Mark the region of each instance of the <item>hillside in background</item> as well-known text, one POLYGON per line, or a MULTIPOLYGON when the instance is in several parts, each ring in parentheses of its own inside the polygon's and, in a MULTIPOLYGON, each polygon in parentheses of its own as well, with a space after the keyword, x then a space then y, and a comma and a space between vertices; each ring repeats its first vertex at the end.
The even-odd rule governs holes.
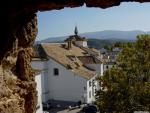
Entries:
POLYGON ((114 39, 88 39, 88 43, 89 47, 92 47, 98 49, 102 48, 106 46, 112 47, 110 46, 112 46, 117 42, 125 43, 126 42, 130 42, 130 40, 114 39))
POLYGON ((136 36, 140 34, 145 34, 149 33, 150 35, 150 32, 146 32, 138 30, 129 31, 125 31, 113 30, 103 30, 105 31, 92 32, 80 34, 80 35, 88 38, 103 39, 116 39, 131 40, 136 40, 136 36))
MULTIPOLYGON (((82 33, 78 35, 85 37, 89 39, 89 38, 92 39, 92 38, 95 39, 116 39, 114 40, 118 39, 117 40, 119 39, 124 40, 128 40, 132 41, 136 40, 136 36, 140 34, 150 34, 150 31, 146 32, 138 30, 128 31, 111 30, 110 30, 106 30, 102 31, 94 32, 82 33)), ((65 39, 69 37, 67 36, 61 36, 59 37, 51 37, 44 40, 38 41, 39 43, 46 42, 57 42, 65 40, 65 39)))
MULTIPOLYGON (((111 30, 103 30, 105 31, 91 32, 79 34, 80 36, 88 38, 88 45, 91 47, 97 48, 98 49, 104 47, 106 45, 110 46, 114 44, 116 42, 125 42, 134 41, 136 40, 136 36, 140 34, 150 34, 150 31, 146 32, 138 30, 129 31, 125 31, 111 30)), ((44 40, 38 41, 35 43, 54 42, 62 42, 67 38, 70 36, 61 36, 59 37, 51 37, 44 40)))
POLYGON ((88 39, 88 46, 91 47, 98 49, 102 48, 106 46, 113 46, 115 42, 119 42, 114 40, 113 41, 108 39, 88 39))

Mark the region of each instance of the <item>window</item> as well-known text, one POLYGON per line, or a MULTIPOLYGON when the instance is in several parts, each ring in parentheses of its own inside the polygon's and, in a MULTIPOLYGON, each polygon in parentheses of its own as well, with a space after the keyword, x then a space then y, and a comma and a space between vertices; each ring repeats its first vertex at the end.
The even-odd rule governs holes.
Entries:
POLYGON ((57 75, 55 76, 59 75, 59 71, 58 68, 54 68, 54 75, 57 75))
POLYGON ((91 98, 91 91, 89 91, 89 98, 91 98))
POLYGON ((109 68, 107 64, 106 69, 108 69, 109 68))
POLYGON ((84 90, 86 90, 86 87, 84 85, 84 90))
POLYGON ((95 94, 97 91, 97 89, 95 89, 95 94))
POLYGON ((92 84, 93 88, 95 85, 95 80, 93 79, 92 84))
POLYGON ((91 81, 89 81, 89 87, 91 87, 91 81))
POLYGON ((92 95, 93 97, 95 93, 94 92, 94 87, 92 90, 92 95))

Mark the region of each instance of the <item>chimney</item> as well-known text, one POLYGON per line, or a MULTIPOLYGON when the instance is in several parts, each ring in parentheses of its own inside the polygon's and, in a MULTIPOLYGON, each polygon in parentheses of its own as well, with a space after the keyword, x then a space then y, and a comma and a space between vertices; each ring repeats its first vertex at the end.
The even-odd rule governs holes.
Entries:
POLYGON ((72 47, 72 42, 70 40, 66 43, 68 43, 68 49, 69 51, 72 47))

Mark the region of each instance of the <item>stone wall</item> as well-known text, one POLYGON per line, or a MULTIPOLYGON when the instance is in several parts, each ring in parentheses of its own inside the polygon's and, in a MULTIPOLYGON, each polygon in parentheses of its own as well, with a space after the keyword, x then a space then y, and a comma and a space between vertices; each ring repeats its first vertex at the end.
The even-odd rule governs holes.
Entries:
POLYGON ((37 34, 37 19, 35 14, 34 13, 27 16, 22 17, 22 21, 20 23, 16 22, 18 26, 17 31, 15 28, 7 34, 5 34, 9 37, 4 37, 8 40, 3 41, 5 42, 0 41, 1 45, 0 64, 0 113, 34 113, 36 108, 37 99, 36 84, 34 78, 34 72, 31 67, 30 65, 32 53, 33 53, 32 48, 33 43, 37 34))

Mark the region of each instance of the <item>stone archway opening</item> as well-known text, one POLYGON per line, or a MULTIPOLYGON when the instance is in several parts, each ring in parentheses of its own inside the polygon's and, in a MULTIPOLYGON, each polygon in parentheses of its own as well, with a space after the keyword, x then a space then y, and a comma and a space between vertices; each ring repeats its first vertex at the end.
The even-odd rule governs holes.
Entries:
MULTIPOLYGON (((36 109, 37 98, 36 85, 34 78, 34 74, 32 70, 30 65, 32 53, 32 49, 31 48, 33 44, 37 34, 37 19, 36 12, 39 11, 43 11, 55 9, 61 9, 65 7, 77 7, 81 6, 85 3, 87 7, 96 7, 105 8, 119 5, 122 2, 129 2, 129 0, 94 0, 96 1, 90 0, 50 0, 52 1, 46 0, 24 0, 20 1, 14 0, 16 1, 5 1, 2 5, 7 7, 3 9, 1 17, 2 21, 1 20, 2 33, 1 31, 0 52, 0 81, 1 79, 0 86, 1 90, 0 91, 0 113, 35 113, 36 109)), ((143 2, 150 2, 149 0, 130 0, 132 3, 133 1, 142 3, 143 2)))

